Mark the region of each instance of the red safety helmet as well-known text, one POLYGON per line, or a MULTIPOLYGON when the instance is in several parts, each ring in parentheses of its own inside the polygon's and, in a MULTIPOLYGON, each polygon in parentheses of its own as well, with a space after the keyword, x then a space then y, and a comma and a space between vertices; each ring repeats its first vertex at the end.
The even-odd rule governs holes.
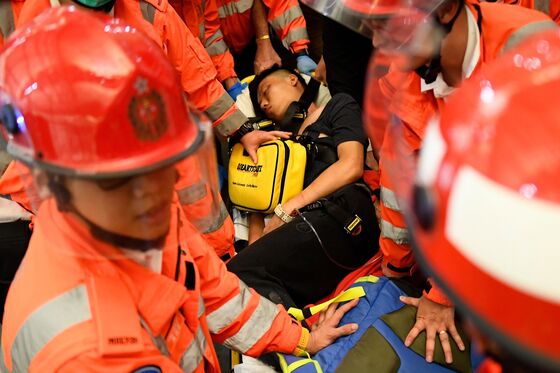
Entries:
POLYGON ((560 31, 554 31, 528 40, 484 69, 479 76, 467 82, 450 99, 439 120, 431 123, 427 130, 411 195, 411 215, 408 220, 414 237, 417 259, 445 290, 460 310, 471 318, 480 329, 513 354, 537 365, 541 363, 555 371, 560 369, 560 309, 559 238, 554 236, 560 229, 560 111, 557 100, 560 89, 560 31))
POLYGON ((110 17, 70 7, 59 7, 48 10, 26 27, 13 34, 0 56, 0 103, 2 131, 8 143, 8 152, 15 158, 31 166, 66 175, 99 178, 129 176, 147 172, 175 162, 194 151, 204 136, 187 108, 176 72, 166 58, 160 47, 136 29, 110 17))

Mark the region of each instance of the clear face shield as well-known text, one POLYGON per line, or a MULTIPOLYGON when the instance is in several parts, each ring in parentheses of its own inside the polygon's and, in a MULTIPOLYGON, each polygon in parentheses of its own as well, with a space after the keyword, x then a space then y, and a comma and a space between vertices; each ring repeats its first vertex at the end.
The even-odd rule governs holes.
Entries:
MULTIPOLYGON (((98 170, 91 162, 83 169, 67 167, 77 165, 87 157, 85 149, 82 158, 71 152, 77 147, 72 142, 78 139, 59 132, 54 148, 47 151, 45 158, 41 159, 39 146, 44 146, 38 136, 31 136, 25 127, 25 119, 14 109, 15 115, 4 115, 2 121, 4 125, 3 134, 7 141, 7 151, 19 161, 13 162, 4 175, 14 181, 14 200, 36 214, 34 226, 67 227, 79 237, 91 243, 91 237, 102 245, 104 256, 116 259, 123 256, 118 249, 141 251, 161 249, 176 236, 178 209, 183 209, 189 221, 202 232, 215 225, 221 214, 223 204, 219 196, 216 156, 211 123, 204 115, 192 109, 188 110, 190 125, 195 131, 167 126, 168 133, 156 135, 166 125, 158 121, 158 105, 146 98, 146 102, 139 103, 135 125, 145 138, 151 136, 157 144, 147 144, 144 153, 136 149, 122 149, 127 146, 117 138, 113 148, 104 153, 112 162, 100 162, 98 170)), ((84 258, 98 253, 82 250, 71 253, 84 258)), ((15 108, 9 102, 5 100, 3 107, 15 108)), ((47 235, 56 234, 45 229, 47 235)), ((95 134, 90 141, 97 140, 95 134)), ((91 247, 96 248, 95 242, 91 247)))

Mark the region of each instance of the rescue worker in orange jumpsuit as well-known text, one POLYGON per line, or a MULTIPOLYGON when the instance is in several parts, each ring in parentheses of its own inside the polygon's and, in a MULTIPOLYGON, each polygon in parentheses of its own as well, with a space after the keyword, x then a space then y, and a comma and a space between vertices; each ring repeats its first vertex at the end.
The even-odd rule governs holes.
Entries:
MULTIPOLYGON (((213 122, 218 133, 224 136, 228 136, 237 131, 247 118, 236 108, 228 94, 216 79, 216 73, 211 61, 200 42, 195 38, 166 0, 120 0, 116 1, 104 0, 65 0, 69 3, 73 3, 96 10, 112 12, 115 17, 121 18, 142 30, 156 41, 164 50, 169 59, 180 73, 182 85, 188 97, 200 111, 205 111, 213 122), (216 100, 208 107, 209 100, 216 100)), ((199 228, 218 254, 226 259, 234 255, 234 226, 219 195, 213 195, 203 192, 205 188, 192 174, 181 172, 181 177, 177 185, 181 201, 188 213, 189 220, 199 228)), ((22 25, 47 8, 59 5, 58 0, 28 0, 22 10, 18 24, 22 25)), ((255 154, 260 143, 286 135, 278 132, 255 131, 242 137, 241 142, 250 154, 255 154)), ((8 193, 2 190, 0 186, 3 195, 8 193)), ((5 175, 6 179, 11 175, 5 175)))
POLYGON ((212 61, 217 72, 217 78, 224 86, 234 101, 246 86, 240 83, 234 68, 234 60, 224 40, 220 25, 216 0, 200 1, 202 0, 170 0, 169 2, 184 21, 194 36, 197 36, 205 48, 212 61))
POLYGON ((283 45, 287 49, 295 56, 298 70, 302 73, 309 74, 318 66, 309 56, 307 50, 309 43, 306 27, 306 23, 297 0, 217 0, 218 12, 225 41, 232 52, 238 54, 247 48, 254 37, 256 42, 255 75, 281 61, 274 50, 270 40, 269 29, 270 25, 283 45))
MULTIPOLYGON (((367 125, 386 129, 380 150, 381 218, 381 233, 380 246, 383 252, 383 273, 392 277, 414 276, 416 267, 402 208, 399 203, 401 178, 409 176, 404 174, 413 173, 414 165, 403 165, 403 159, 413 159, 420 148, 428 120, 444 106, 446 100, 463 80, 480 71, 504 51, 534 33, 556 27, 553 21, 541 12, 501 4, 483 3, 473 0, 450 0, 433 2, 418 0, 408 2, 408 7, 398 0, 389 0, 374 2, 367 0, 345 0, 344 4, 354 15, 362 14, 363 21, 360 25, 367 25, 373 31, 373 43, 380 53, 381 63, 373 60, 372 72, 382 71, 383 76, 373 76, 369 84, 379 84, 379 89, 367 90, 381 93, 383 97, 367 97, 364 105, 386 108, 386 115, 373 115, 381 122, 373 121, 367 125), (386 55, 399 55, 391 66, 389 73, 385 73, 386 55)), ((440 337, 447 361, 453 361, 449 341, 452 337, 460 348, 464 346, 456 330, 454 320, 454 308, 442 291, 434 285, 420 299, 404 298, 405 303, 418 307, 417 322, 405 340, 408 346, 422 330, 427 332, 426 359, 431 362, 436 336, 440 337)))
POLYGON ((3 321, 0 367, 3 372, 71 372, 92 371, 115 372, 219 372, 213 341, 253 356, 269 351, 313 353, 356 329, 354 323, 338 327, 341 317, 355 302, 325 314, 324 322, 309 333, 282 308, 259 296, 228 271, 184 216, 175 192, 176 162, 184 158, 210 167, 214 152, 210 126, 202 122, 186 107, 176 72, 160 49, 146 35, 122 21, 72 7, 52 8, 9 39, 0 57, 1 130, 12 156, 35 170, 36 181, 44 199, 36 218, 34 234, 27 253, 9 293, 3 321), (75 39, 81 39, 77 49, 75 39))
POLYGON ((418 172, 407 188, 410 201, 416 201, 408 211, 416 258, 423 267, 442 287, 466 319, 465 328, 484 350, 498 362, 486 361, 477 372, 482 373, 519 372, 560 372, 560 321, 560 293, 558 289, 558 236, 549 233, 557 230, 560 211, 560 180, 557 176, 560 154, 557 149, 560 138, 560 113, 556 100, 560 85, 560 32, 551 30, 529 39, 489 64, 475 77, 460 87, 442 110, 440 117, 428 126, 418 163, 418 172))
MULTIPOLYGON (((412 158, 420 148, 428 120, 445 105, 445 101, 460 83, 485 67, 503 52, 531 34, 557 26, 547 16, 539 12, 501 4, 479 3, 474 1, 448 0, 435 9, 420 8, 411 10, 421 14, 435 24, 439 40, 431 55, 411 54, 404 71, 402 66, 393 65, 389 73, 373 84, 379 84, 390 114, 391 122, 397 124, 402 132, 402 139, 394 139, 395 131, 387 131, 380 152, 380 166, 382 235, 380 245, 384 255, 384 272, 390 276, 402 277, 411 274, 414 270, 415 259, 412 254, 405 221, 399 201, 400 173, 407 173, 415 167, 399 167, 403 159, 412 158)), ((418 307, 417 321, 404 342, 409 346, 419 333, 426 330, 427 336, 427 360, 431 361, 436 335, 440 337, 447 361, 452 361, 449 339, 453 338, 460 348, 464 346, 455 327, 453 305, 437 287, 433 287, 420 298, 403 298, 405 303, 418 307)), ((401 25, 397 19, 389 23, 397 29, 379 29, 380 22, 373 21, 373 43, 382 49, 391 44, 391 35, 403 35, 399 27, 410 27, 405 19, 401 25)), ((420 37, 427 35, 415 30, 409 30, 420 37)), ((417 40, 419 44, 427 45, 427 40, 417 40)))

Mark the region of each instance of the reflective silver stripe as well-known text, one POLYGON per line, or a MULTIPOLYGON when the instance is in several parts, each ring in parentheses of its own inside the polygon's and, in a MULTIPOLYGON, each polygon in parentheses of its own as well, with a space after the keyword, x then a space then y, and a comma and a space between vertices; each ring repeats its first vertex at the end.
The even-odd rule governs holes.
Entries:
POLYGON ((249 349, 255 345, 270 328, 275 318, 279 311, 276 305, 267 299, 261 296, 260 299, 259 304, 249 319, 236 334, 224 341, 224 345, 228 347, 236 350, 242 353, 246 353, 249 349))
POLYGON ((184 353, 181 357, 179 364, 184 372, 193 372, 200 364, 203 358, 207 343, 206 339, 202 330, 201 326, 199 325, 193 340, 184 353))
MULTIPOLYGON (((5 362, 3 350, 0 342, 0 373, 9 373, 9 372, 5 364, 5 362)), ((1 324, 0 326, 0 339, 1 337, 1 324)))
POLYGON ((382 218, 380 223, 381 229, 381 235, 382 237, 390 239, 399 245, 408 245, 409 241, 408 230, 405 228, 400 228, 393 225, 387 221, 382 218))
POLYGON ((207 47, 211 45, 218 39, 221 38, 223 38, 223 34, 222 34, 221 30, 218 30, 205 41, 204 46, 207 47))
POLYGON ((532 35, 548 29, 552 29, 558 27, 554 21, 550 20, 541 21, 530 23, 521 27, 511 34, 508 39, 501 51, 502 53, 510 49, 518 44, 526 38, 532 35))
POLYGON ((149 335, 152 342, 157 348, 161 353, 163 355, 169 357, 170 353, 167 345, 165 340, 162 336, 158 336, 156 337, 145 320, 141 317, 140 318, 140 323, 141 325, 146 331, 149 335))
POLYGON ((204 40, 205 34, 205 26, 204 21, 199 24, 199 38, 201 42, 204 40))
POLYGON ((204 198, 207 194, 207 188, 205 182, 200 181, 200 182, 190 185, 181 189, 177 191, 179 197, 180 203, 184 205, 187 204, 193 204, 199 201, 204 198))
POLYGON ((384 206, 392 210, 399 212, 401 211, 399 207, 397 199, 395 193, 391 190, 385 187, 381 187, 381 200, 384 206))
POLYGON ((17 333, 11 348, 12 368, 13 373, 23 373, 29 371, 29 366, 36 354, 52 339, 66 330, 78 324, 86 321, 92 319, 86 285, 80 285, 60 295, 46 303, 31 313, 17 333))
POLYGON ((216 126, 216 130, 223 136, 227 137, 231 135, 237 131, 242 124, 248 120, 246 116, 238 109, 223 120, 216 126))
POLYGON ((219 215, 217 220, 215 220, 214 224, 211 225, 202 230, 202 233, 205 234, 211 233, 216 231, 222 227, 225 221, 229 215, 229 213, 224 203, 221 203, 220 208, 220 215, 219 215))
POLYGON ((241 0, 226 4, 218 8, 218 13, 220 18, 225 18, 225 17, 233 15, 237 13, 243 13, 252 8, 253 0, 241 0))
POLYGON ((5 40, 13 32, 15 28, 13 10, 12 12, 11 2, 8 0, 0 0, 0 30, 5 40))
POLYGON ((220 55, 224 53, 228 50, 227 44, 223 41, 225 40, 221 40, 217 42, 216 42, 210 46, 209 46, 205 48, 209 56, 213 56, 220 55))
POLYGON ((151 4, 146 1, 145 1, 140 0, 140 5, 141 11, 143 18, 151 24, 153 24, 155 16, 156 8, 151 4))
POLYGON ((276 31, 285 27, 291 22, 298 18, 303 16, 301 9, 297 4, 284 12, 270 21, 271 25, 276 31))
POLYGON ((308 36, 307 32, 305 27, 302 27, 298 28, 292 29, 282 41, 284 46, 288 49, 292 43, 300 40, 309 39, 308 36))
POLYGON ((200 318, 204 315, 205 311, 204 299, 201 296, 199 299, 198 316, 198 318, 200 318))
POLYGON ((220 332, 224 328, 231 324, 241 313, 247 306, 251 297, 250 289, 240 280, 239 285, 240 289, 240 293, 233 297, 219 308, 211 313, 207 315, 207 320, 210 331, 215 334, 220 332))
POLYGON ((543 12, 548 15, 550 14, 550 0, 534 0, 534 5, 535 9, 539 10, 543 12))
POLYGON ((220 98, 213 103, 210 107, 205 110, 206 113, 212 121, 219 119, 228 109, 234 105, 234 103, 232 99, 227 92, 226 93, 224 89, 224 92, 220 98))

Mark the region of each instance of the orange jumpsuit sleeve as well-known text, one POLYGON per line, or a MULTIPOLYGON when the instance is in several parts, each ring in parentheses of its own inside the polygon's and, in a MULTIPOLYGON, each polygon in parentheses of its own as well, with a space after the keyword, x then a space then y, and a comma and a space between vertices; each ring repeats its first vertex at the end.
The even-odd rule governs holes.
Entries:
POLYGON ((221 82, 229 78, 236 78, 237 76, 234 69, 234 62, 233 57, 224 39, 221 27, 216 0, 207 0, 205 4, 204 15, 205 23, 204 46, 210 57, 217 71, 218 80, 221 82))
POLYGON ((431 286, 430 290, 423 293, 426 298, 432 301, 440 304, 446 306, 453 306, 453 303, 451 301, 443 291, 443 290, 436 285, 432 279, 429 279, 431 286))
POLYGON ((268 21, 282 41, 284 46, 294 52, 298 52, 306 49, 309 43, 309 39, 306 28, 306 22, 303 16, 301 9, 297 0, 262 0, 269 10, 268 15, 268 21))
POLYGON ((154 26, 160 35, 164 35, 162 39, 168 58, 180 74, 180 80, 189 100, 200 110, 205 112, 212 121, 217 132, 221 135, 226 137, 234 133, 247 119, 239 110, 231 98, 217 79, 217 73, 211 60, 200 41, 191 32, 179 16, 171 6, 167 6, 165 12, 157 12, 154 19, 154 26))
POLYGON ((307 332, 296 320, 292 319, 281 305, 276 305, 245 285, 237 276, 227 270, 224 264, 202 238, 195 234, 189 234, 187 240, 189 249, 198 269, 201 282, 201 292, 206 308, 206 317, 210 331, 215 341, 248 355, 255 356, 272 351, 288 353, 294 351, 302 335, 307 332))

